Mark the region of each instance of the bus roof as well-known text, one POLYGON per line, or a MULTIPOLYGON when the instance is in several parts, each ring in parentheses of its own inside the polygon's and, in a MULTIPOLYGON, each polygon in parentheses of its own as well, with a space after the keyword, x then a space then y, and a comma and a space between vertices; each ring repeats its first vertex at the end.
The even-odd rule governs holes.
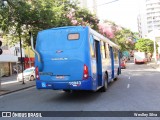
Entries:
POLYGON ((100 41, 101 40, 108 43, 109 45, 115 48, 119 49, 121 48, 109 39, 105 37, 96 31, 92 29, 88 26, 65 26, 63 27, 52 28, 40 31, 41 32, 48 30, 53 30, 62 29, 73 28, 78 27, 79 28, 83 28, 88 27, 90 31, 94 36, 95 38, 96 36, 96 40, 100 41))

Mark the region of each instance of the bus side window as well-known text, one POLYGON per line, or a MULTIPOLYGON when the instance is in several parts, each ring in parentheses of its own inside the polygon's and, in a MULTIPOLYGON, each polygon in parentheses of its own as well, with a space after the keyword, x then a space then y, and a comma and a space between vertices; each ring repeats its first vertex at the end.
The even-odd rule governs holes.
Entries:
POLYGON ((108 43, 105 43, 104 47, 105 45, 105 58, 109 58, 109 47, 108 43))
POLYGON ((90 53, 92 58, 95 58, 95 43, 92 35, 90 35, 90 53))
POLYGON ((100 41, 101 45, 101 56, 103 60, 105 57, 105 53, 104 46, 104 42, 102 41, 100 41))
POLYGON ((115 62, 116 61, 117 63, 118 59, 118 50, 114 48, 113 50, 115 62))

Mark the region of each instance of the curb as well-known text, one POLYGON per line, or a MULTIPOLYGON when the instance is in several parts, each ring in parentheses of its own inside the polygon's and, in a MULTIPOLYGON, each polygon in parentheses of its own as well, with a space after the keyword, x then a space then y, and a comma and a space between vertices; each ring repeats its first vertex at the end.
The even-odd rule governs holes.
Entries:
POLYGON ((152 68, 158 70, 156 71, 160 71, 160 67, 152 66, 151 65, 152 68))
POLYGON ((0 96, 6 95, 12 93, 16 92, 30 88, 35 86, 37 85, 30 85, 32 86, 28 86, 24 88, 16 89, 18 90, 9 91, 5 93, 0 94, 0 96))

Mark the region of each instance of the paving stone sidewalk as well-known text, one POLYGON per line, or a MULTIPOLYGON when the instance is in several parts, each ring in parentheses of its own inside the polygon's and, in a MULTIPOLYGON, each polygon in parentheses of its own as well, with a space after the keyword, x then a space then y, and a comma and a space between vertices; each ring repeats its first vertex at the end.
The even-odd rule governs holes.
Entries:
POLYGON ((160 71, 160 62, 159 60, 156 64, 153 60, 150 62, 146 64, 157 70, 158 71, 160 71))
POLYGON ((29 88, 35 86, 35 81, 25 81, 25 84, 21 84, 23 83, 21 82, 16 81, 16 76, 11 76, 9 77, 4 77, 0 78, 2 83, 1 82, 0 89, 0 96, 11 93, 21 90, 29 88), (12 79, 12 81, 7 81, 10 79, 12 79), (6 82, 3 81, 7 80, 6 81, 6 82))

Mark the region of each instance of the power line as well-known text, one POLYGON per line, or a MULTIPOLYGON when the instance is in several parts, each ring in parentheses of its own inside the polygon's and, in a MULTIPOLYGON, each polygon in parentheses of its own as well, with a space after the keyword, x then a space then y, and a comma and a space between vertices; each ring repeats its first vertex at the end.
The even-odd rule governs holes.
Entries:
POLYGON ((113 1, 112 1, 105 3, 98 5, 96 6, 102 6, 108 4, 119 1, 120 0, 115 0, 113 1))

